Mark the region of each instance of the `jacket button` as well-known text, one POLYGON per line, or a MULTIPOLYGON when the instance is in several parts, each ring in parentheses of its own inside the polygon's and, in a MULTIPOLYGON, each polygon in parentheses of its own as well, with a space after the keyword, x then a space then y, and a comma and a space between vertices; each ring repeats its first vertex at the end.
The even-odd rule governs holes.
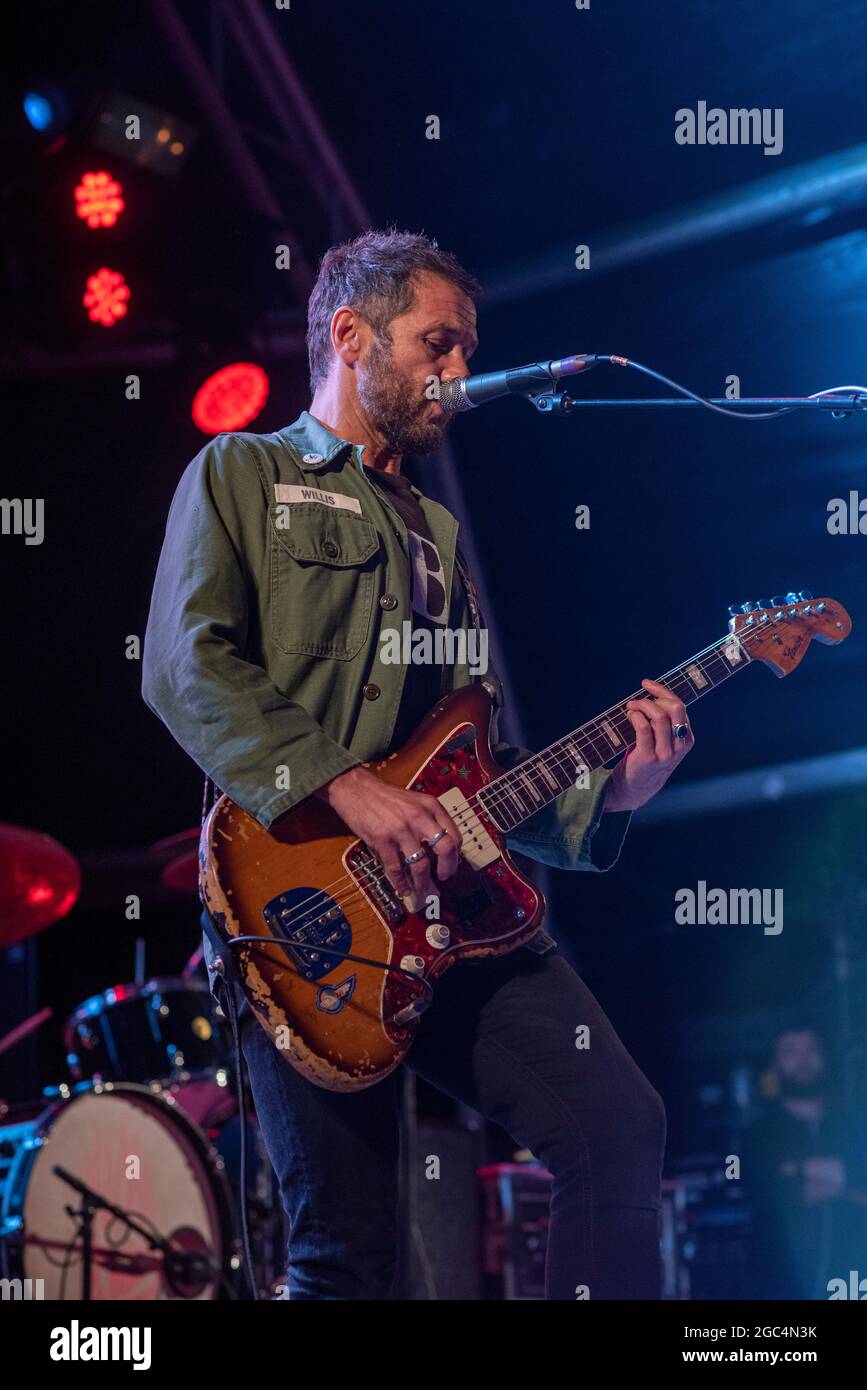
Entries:
POLYGON ((380 687, 374 683, 367 683, 363 688, 363 694, 366 699, 373 700, 379 698, 381 691, 380 687))
POLYGON ((380 607, 386 610, 392 610, 397 607, 398 601, 397 597, 391 594, 383 594, 379 600, 380 607))
POLYGON ((338 546, 333 540, 325 540, 322 545, 323 554, 333 558, 338 555, 338 546))
POLYGON ((302 455, 303 462, 310 464, 317 464, 323 462, 323 457, 320 453, 309 452, 302 455))

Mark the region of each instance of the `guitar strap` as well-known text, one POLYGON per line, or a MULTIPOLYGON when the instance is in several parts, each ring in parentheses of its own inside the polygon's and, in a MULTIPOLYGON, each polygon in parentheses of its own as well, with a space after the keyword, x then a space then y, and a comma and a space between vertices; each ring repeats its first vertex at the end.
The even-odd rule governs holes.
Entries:
MULTIPOLYGON (((456 545, 455 564, 463 583, 475 629, 479 634, 481 622, 481 613, 476 589, 469 572, 465 559, 456 545)), ((503 702, 503 692, 499 679, 490 668, 482 683, 492 698, 493 706, 490 730, 491 743, 495 744, 497 740, 499 715, 503 702)), ((556 940, 540 927, 539 931, 525 944, 525 948, 542 955, 558 949, 556 940)))
POLYGON ((455 556, 455 565, 462 580, 475 630, 479 634, 481 626, 481 616, 477 590, 469 573, 468 566, 459 546, 456 545, 455 556))

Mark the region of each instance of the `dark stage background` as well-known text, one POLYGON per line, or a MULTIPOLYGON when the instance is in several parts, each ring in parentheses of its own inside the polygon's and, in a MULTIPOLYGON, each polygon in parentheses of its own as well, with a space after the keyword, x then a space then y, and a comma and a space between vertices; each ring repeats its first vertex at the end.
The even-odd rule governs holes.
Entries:
MULTIPOLYGON (((257 360, 271 376, 270 399, 249 428, 265 432, 290 422, 307 403, 303 266, 359 226, 302 137, 280 129, 239 57, 220 5, 94 4, 23 9, 7 55, 1 271, 8 305, 0 361, 14 443, 5 450, 4 493, 47 499, 44 544, 2 536, 5 687, 2 819, 47 831, 83 859, 85 892, 71 915, 5 962, 5 1025, 48 1002, 57 1015, 34 1042, 0 1059, 0 1093, 18 1098, 64 1074, 58 1024, 84 996, 131 976, 134 936, 146 936, 151 971, 177 971, 198 942, 196 903, 172 899, 142 867, 144 847, 197 821, 202 778, 140 699, 140 662, 124 657, 128 635, 142 635, 168 505, 181 470, 206 440, 190 419, 191 396, 211 369, 236 358, 257 360), (174 179, 90 149, 92 105, 106 92, 128 93, 187 121, 198 134, 174 179), (180 15, 257 159, 281 216, 256 208, 165 27, 170 11, 180 15), (42 76, 67 92, 72 112, 65 142, 50 154, 12 135, 12 90, 42 76), (71 188, 85 169, 106 165, 124 182, 127 213, 99 242, 70 215, 71 188), (110 330, 88 324, 78 302, 82 278, 102 260, 123 266, 133 290, 128 316, 110 330), (274 270, 274 244, 289 237, 295 269, 274 270), (125 893, 143 893, 142 923, 124 920, 125 893), (141 400, 124 399, 127 374, 141 376, 141 400)), ((803 588, 844 602, 855 627, 842 648, 816 647, 784 683, 759 664, 693 710, 697 744, 675 785, 812 758, 821 770, 802 795, 687 813, 662 820, 638 813, 619 864, 609 875, 549 876, 552 926, 669 1108, 671 1159, 721 1146, 733 1124, 732 1075, 746 1066, 757 1079, 778 1026, 816 1017, 836 1070, 840 995, 832 968, 845 926, 855 1054, 864 1046, 867 775, 836 791, 822 782, 823 758, 867 747, 865 535, 828 535, 827 501, 864 487, 867 419, 803 413, 757 424, 700 411, 540 415, 509 399, 457 421, 450 436, 498 646, 529 746, 541 746, 723 635, 729 604, 803 588), (674 927, 674 892, 696 884, 784 888, 785 931, 773 938, 754 926, 674 927), (575 530, 575 508, 590 505, 590 530, 575 530)), ((867 180, 825 197, 812 161, 851 159, 867 137, 867 9, 860 3, 595 3, 587 14, 566 3, 323 4, 294 0, 289 12, 266 12, 373 224, 427 231, 485 282, 475 372, 583 351, 624 353, 710 396, 737 373, 743 395, 800 394, 863 381, 867 364, 867 180), (784 109, 785 148, 679 146, 672 135, 675 109, 707 103, 784 109), (769 179, 788 180, 793 204, 740 231, 735 221, 769 179), (684 228, 699 200, 716 200, 704 234, 650 255, 659 228, 684 228), (573 269, 576 244, 588 243, 600 268, 573 269), (441 117, 441 139, 424 138, 429 114, 441 117), (635 234, 638 250, 605 259, 635 234)), ((657 394, 664 389, 635 374, 601 368, 570 385, 575 397, 657 394)), ((444 495, 442 476, 429 462, 416 471, 432 495, 444 495)))

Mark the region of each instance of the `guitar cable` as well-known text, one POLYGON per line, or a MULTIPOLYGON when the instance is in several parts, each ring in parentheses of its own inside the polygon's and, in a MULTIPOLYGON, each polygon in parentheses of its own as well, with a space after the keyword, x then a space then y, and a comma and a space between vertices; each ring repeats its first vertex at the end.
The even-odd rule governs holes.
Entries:
MULTIPOLYGON (((433 988, 429 981, 409 969, 386 962, 360 956, 353 953, 340 951, 330 945, 327 948, 293 942, 288 938, 279 936, 265 937, 258 935, 243 935, 231 937, 223 945, 233 948, 254 943, 261 949, 268 944, 282 948, 287 956, 289 965, 299 974, 303 973, 301 968, 289 955, 290 949, 299 950, 318 950, 323 957, 333 957, 371 966, 403 977, 422 987, 422 991, 426 994, 425 1009, 433 1000, 433 988)), ((394 1022, 394 1016, 389 1022, 394 1022)))
POLYGON ((247 1170, 249 1135, 248 1130, 246 1096, 243 1074, 244 1061, 238 1025, 237 1002, 230 980, 224 980, 225 988, 221 992, 231 1029, 236 1063, 236 1084, 240 1129, 240 1198, 242 1243, 245 1273, 253 1301, 260 1301, 252 1255, 249 1226, 247 1170))
MULTIPOLYGON (((237 1002, 232 984, 237 983, 242 988, 237 962, 230 955, 228 961, 224 961, 222 974, 218 975, 224 988, 220 991, 223 1010, 229 1020, 235 1056, 236 1084, 240 1130, 240 1165, 239 1194, 244 1272, 252 1300, 260 1301, 250 1241, 247 1180, 249 1135, 247 1120, 247 1103, 243 1069, 245 1065, 238 1024, 237 1002)), ((260 950, 266 945, 281 947, 291 967, 300 974, 302 969, 289 956, 289 948, 300 949, 287 938, 243 935, 222 942, 217 933, 209 909, 202 903, 211 943, 223 953, 227 947, 237 948, 246 945, 260 950)), ((323 954, 337 958, 376 967, 410 980, 421 987, 426 998, 422 1013, 433 999, 433 989, 429 981, 402 967, 329 947, 323 954)), ((418 999, 408 1006, 417 1009, 418 999)))

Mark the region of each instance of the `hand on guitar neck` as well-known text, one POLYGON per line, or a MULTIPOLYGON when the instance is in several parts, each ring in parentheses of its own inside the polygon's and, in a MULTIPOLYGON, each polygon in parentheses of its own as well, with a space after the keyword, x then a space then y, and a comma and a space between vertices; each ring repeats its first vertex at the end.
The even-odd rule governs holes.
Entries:
POLYGON ((462 839, 458 827, 439 801, 434 797, 388 785, 362 766, 338 775, 314 794, 338 814, 347 827, 372 849, 381 861, 390 882, 412 912, 421 911, 428 896, 438 894, 431 871, 435 866, 437 879, 443 882, 456 872, 462 839), (405 862, 429 843, 430 851, 413 863, 405 862))
POLYGON ((636 736, 635 746, 614 768, 606 791, 605 812, 634 811, 643 805, 659 791, 695 743, 684 703, 662 684, 646 678, 641 684, 651 697, 626 701, 625 709, 636 736), (677 738, 673 732, 679 726, 688 730, 684 738, 677 738))
MULTIPOLYGON (((438 881, 446 881, 456 871, 461 840, 459 829, 437 798, 385 784, 367 769, 360 766, 338 776, 315 793, 333 809, 344 823, 377 854, 391 883, 411 911, 420 911, 427 897, 437 892, 431 870, 435 868, 438 881), (429 852, 412 864, 405 861, 432 841, 429 852)), ((637 810, 661 788, 694 744, 684 704, 663 685, 649 679, 642 681, 649 698, 628 701, 626 708, 636 736, 635 748, 615 767, 607 789, 605 812, 637 810), (685 738, 675 738, 674 729, 679 725, 689 729, 685 738)))

